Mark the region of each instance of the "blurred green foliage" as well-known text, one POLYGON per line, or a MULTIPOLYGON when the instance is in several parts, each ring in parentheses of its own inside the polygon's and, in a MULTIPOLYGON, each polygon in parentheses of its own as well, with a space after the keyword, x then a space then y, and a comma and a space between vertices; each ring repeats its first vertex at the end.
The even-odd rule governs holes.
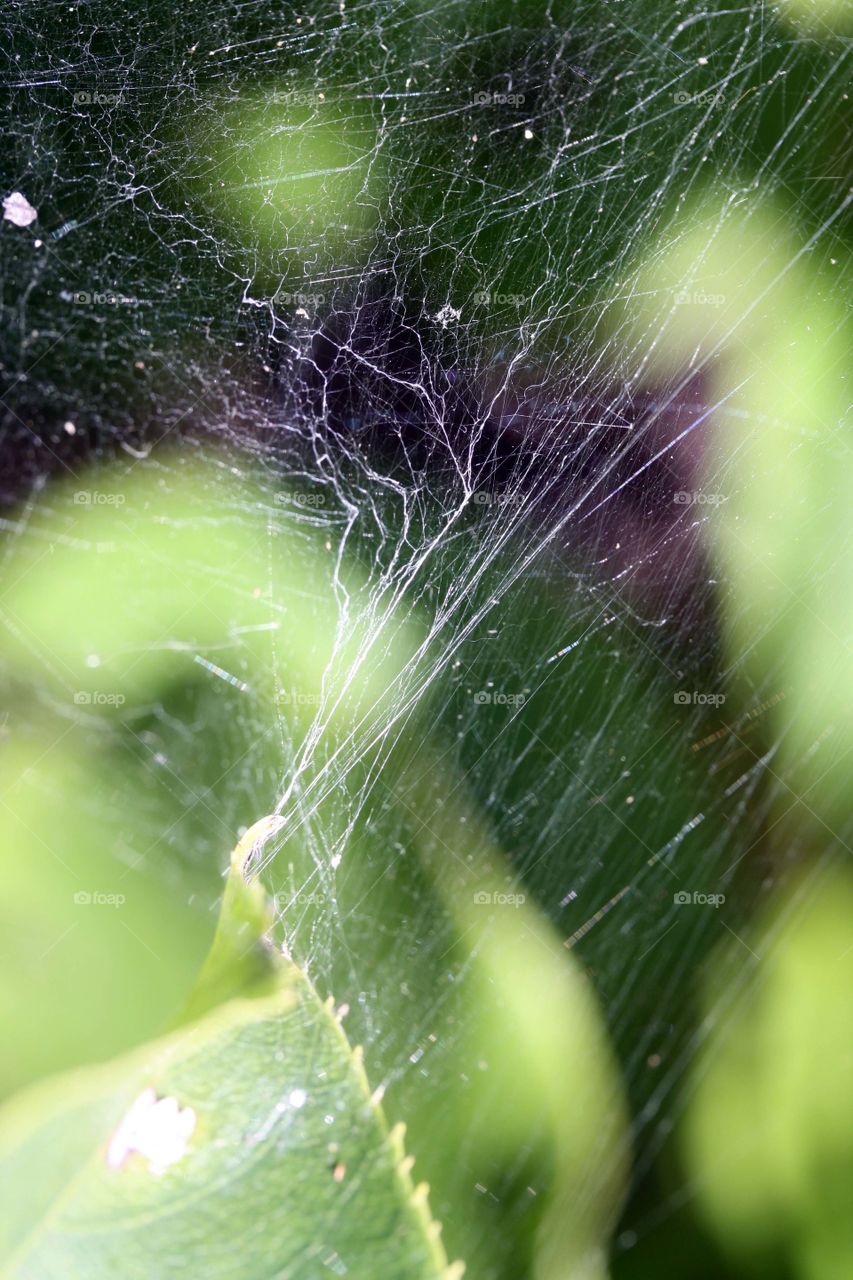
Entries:
MULTIPOLYGON (((706 198, 685 214, 686 235, 641 247, 633 299, 613 305, 632 333, 655 334, 643 377, 682 376, 694 366, 711 368, 710 399, 722 408, 705 468, 706 484, 724 490, 713 510, 710 544, 726 585, 722 614, 727 648, 741 675, 772 697, 771 732, 779 740, 770 775, 782 784, 774 805, 775 861, 784 866, 785 843, 801 837, 837 862, 850 816, 849 754, 853 746, 849 556, 849 443, 845 427, 851 332, 849 317, 832 288, 836 259, 808 255, 793 232, 790 210, 771 203, 722 223, 717 205, 706 198)), ((853 1041, 850 958, 851 882, 848 870, 825 868, 812 856, 814 885, 803 870, 741 938, 738 934, 708 968, 705 1003, 708 1041, 695 1070, 697 1094, 688 1105, 682 1140, 688 1175, 696 1180, 698 1202, 731 1265, 757 1275, 791 1274, 813 1280, 850 1275, 853 1259, 848 1210, 853 1179, 850 1109, 850 1051, 853 1041), (744 975, 751 956, 757 963, 750 978, 744 975)))
POLYGON ((352 264, 357 245, 362 245, 362 258, 367 258, 371 234, 385 205, 381 158, 376 139, 376 126, 369 113, 350 99, 339 100, 332 89, 327 96, 307 80, 289 89, 273 84, 198 114, 191 126, 199 134, 191 171, 182 175, 185 188, 217 219, 222 230, 225 226, 254 257, 252 292, 274 296, 289 311, 307 305, 313 313, 325 299, 319 279, 342 263, 352 264))
POLYGON ((853 1043, 853 947, 849 944, 853 911, 853 881, 848 868, 818 875, 811 874, 775 903, 750 930, 746 941, 731 941, 708 975, 705 1008, 714 1030, 694 1069, 696 1094, 687 1113, 682 1139, 688 1175, 696 1180, 698 1201, 725 1254, 754 1268, 766 1264, 789 1267, 800 1280, 843 1280, 853 1269, 853 1224, 849 1210, 853 1189, 853 1091, 851 1087, 851 1047, 853 1043), (751 982, 740 989, 745 944, 756 952, 759 959, 751 982))
POLYGON ((768 202, 721 223, 718 205, 706 198, 684 214, 685 234, 640 249, 635 301, 614 304, 618 316, 628 315, 632 333, 655 333, 655 347, 644 359, 647 377, 675 376, 706 365, 711 369, 709 397, 720 409, 704 471, 723 499, 714 509, 713 552, 730 594, 721 613, 730 654, 747 654, 740 671, 760 684, 769 672, 785 697, 772 716, 784 727, 779 768, 793 771, 808 802, 802 805, 819 824, 840 825, 850 816, 847 754, 853 745, 853 688, 849 679, 853 631, 849 521, 851 447, 845 424, 853 333, 849 312, 833 288, 839 262, 824 252, 815 260, 793 233, 789 208, 768 202))

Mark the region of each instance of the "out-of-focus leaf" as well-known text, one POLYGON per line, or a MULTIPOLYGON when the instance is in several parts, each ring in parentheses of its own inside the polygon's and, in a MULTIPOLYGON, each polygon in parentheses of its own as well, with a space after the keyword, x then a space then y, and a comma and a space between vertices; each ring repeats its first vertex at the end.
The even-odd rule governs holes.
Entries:
POLYGON ((274 291, 282 309, 313 315, 327 303, 325 274, 338 258, 350 264, 360 241, 366 246, 385 191, 377 154, 376 127, 363 105, 330 86, 323 93, 312 83, 294 82, 291 87, 273 86, 258 92, 247 92, 236 103, 231 99, 192 121, 193 155, 187 158, 187 184, 197 206, 211 211, 220 223, 229 227, 239 243, 257 254, 251 289, 274 291), (318 286, 318 263, 323 264, 318 286))
MULTIPOLYGON (((760 959, 755 975, 735 1003, 731 1015, 719 1021, 695 1070, 697 1089, 682 1132, 685 1156, 703 1211, 723 1247, 741 1262, 782 1252, 794 1259, 800 1280, 840 1280, 853 1274, 853 1221, 849 1212, 853 1188, 853 953, 850 943, 850 921, 853 916, 853 884, 847 871, 829 875, 803 904, 797 892, 784 900, 747 938, 760 959)), ((715 969, 709 988, 708 1006, 717 1008, 741 982, 745 951, 738 941, 715 969)))
POLYGON ((849 751, 853 743, 853 607, 851 497, 847 377, 853 331, 830 286, 839 264, 825 253, 820 259, 794 237, 785 209, 768 203, 742 213, 700 205, 647 256, 637 275, 635 297, 617 308, 637 338, 643 333, 644 364, 652 377, 688 377, 704 371, 711 418, 703 430, 709 441, 705 478, 710 544, 730 593, 723 601, 723 622, 730 652, 746 654, 749 676, 768 695, 786 694, 772 714, 784 731, 778 759, 796 776, 820 819, 831 824, 847 816, 849 751))
POLYGON ((783 0, 779 10, 795 27, 807 30, 812 38, 827 39, 836 34, 848 34, 853 26, 853 10, 847 0, 783 0))
POLYGON ((606 1274, 607 1245, 625 1190, 629 1142, 624 1095, 591 987, 535 905, 528 900, 459 783, 448 785, 438 763, 422 752, 408 790, 416 811, 430 813, 430 822, 417 833, 420 852, 459 935, 458 949, 470 956, 474 992, 461 1060, 475 1057, 489 1066, 489 1080, 482 1085, 479 1116, 451 1114, 451 1120, 491 1158, 507 1159, 544 1138, 549 1174, 545 1180, 545 1204, 538 1228, 532 1266, 534 1280, 601 1280, 606 1274))
MULTIPOLYGON (((32 731, 2 744, 3 772, 0 784, 0 1007, 0 1093, 6 1094, 47 1073, 112 1056, 159 1033, 184 1002, 209 942, 211 924, 207 913, 187 907, 193 878, 176 874, 148 849, 139 784, 126 759, 98 749, 83 750, 79 735, 64 722, 53 732, 37 719, 32 731), (92 788, 100 788, 101 808, 91 804, 92 788)), ((167 828, 169 810, 159 801, 153 808, 167 828)))

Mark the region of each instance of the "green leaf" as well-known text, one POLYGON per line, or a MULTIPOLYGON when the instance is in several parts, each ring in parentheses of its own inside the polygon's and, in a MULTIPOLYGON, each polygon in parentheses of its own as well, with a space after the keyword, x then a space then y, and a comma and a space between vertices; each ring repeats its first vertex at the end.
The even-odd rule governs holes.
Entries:
POLYGON ((740 1265, 785 1256, 798 1280, 840 1280, 853 1274, 853 1222, 849 1210, 853 1188, 853 1093, 850 1088, 850 1047, 853 1042, 853 952, 850 941, 853 883, 849 871, 838 867, 815 886, 805 877, 775 903, 746 938, 759 959, 755 976, 741 991, 744 949, 734 941, 713 968, 706 999, 711 1023, 720 992, 740 991, 723 1021, 715 1027, 694 1072, 696 1090, 682 1130, 682 1147, 689 1174, 697 1189, 698 1206, 724 1249, 740 1265))
POLYGON ((796 782, 796 790, 808 799, 797 816, 831 827, 846 820, 849 810, 847 754, 853 744, 853 617, 851 504, 848 371, 852 332, 849 312, 838 304, 831 286, 836 260, 821 258, 797 230, 797 218, 782 204, 766 200, 744 209, 721 209, 710 196, 680 216, 645 254, 634 279, 613 291, 630 299, 613 307, 643 354, 641 374, 652 385, 702 373, 708 404, 717 407, 706 431, 709 445, 702 484, 714 500, 708 507, 709 545, 719 579, 726 583, 722 618, 725 646, 755 688, 771 699, 780 743, 773 770, 796 782))
POLYGON ((273 923, 272 904, 258 880, 246 880, 244 873, 248 863, 261 849, 265 841, 281 827, 281 820, 273 814, 257 821, 243 836, 233 851, 219 921, 210 951, 180 1021, 190 1022, 231 997, 251 994, 255 996, 268 993, 278 985, 280 961, 267 937, 273 923))
POLYGON ((24 710, 3 747, 4 767, 0 788, 0 877, 4 886, 0 910, 0 1037, 15 1050, 0 1056, 0 1092, 4 1097, 44 1076, 112 1058, 162 1033, 185 1003, 212 937, 214 921, 206 907, 222 889, 214 868, 179 865, 164 836, 177 817, 165 790, 146 808, 146 786, 110 738, 111 751, 65 725, 53 727, 34 710, 31 719, 24 710), (99 788, 100 808, 92 802, 93 788, 99 788), (197 907, 187 905, 191 894, 196 893, 197 907))
MULTIPOLYGON (((413 801, 413 812, 428 812, 431 820, 415 836, 419 854, 457 931, 456 950, 468 954, 474 993, 461 1035, 460 1060, 486 1062, 490 1081, 468 1092, 461 1109, 449 1122, 481 1156, 509 1163, 524 1149, 535 1149, 544 1129, 547 1139, 547 1195, 536 1233, 530 1274, 537 1280, 606 1280, 606 1243, 618 1218, 626 1183, 630 1141, 623 1088, 591 985, 539 910, 514 886, 508 865, 460 782, 450 787, 435 756, 424 746, 419 753, 417 773, 399 779, 398 788, 413 801)), ((460 1099, 453 1085, 446 1093, 446 1111, 460 1099)), ((432 1129, 447 1122, 445 1117, 433 1117, 432 1129)))
MULTIPOLYGON (((277 971, 274 994, 231 1000, 196 1023, 106 1067, 81 1071, 30 1090, 3 1111, 0 1162, 4 1184, 17 1190, 0 1208, 0 1252, 7 1259, 2 1276, 19 1280, 75 1280, 82 1275, 163 1280, 194 1275, 231 1280, 339 1275, 387 1280, 458 1275, 458 1268, 449 1268, 426 1208, 426 1187, 413 1188, 402 1149, 402 1128, 389 1131, 367 1084, 359 1049, 351 1050, 330 1001, 322 1002, 303 972, 269 946, 266 981, 277 971)), ((199 1003, 210 1002, 242 939, 251 951, 265 917, 259 886, 242 886, 245 839, 235 853, 219 931, 199 985, 199 1003)))

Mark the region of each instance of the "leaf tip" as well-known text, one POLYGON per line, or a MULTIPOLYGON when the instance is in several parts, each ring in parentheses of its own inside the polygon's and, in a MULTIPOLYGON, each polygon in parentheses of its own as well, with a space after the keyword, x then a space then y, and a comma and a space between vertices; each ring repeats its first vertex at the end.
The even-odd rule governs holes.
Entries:
POLYGON ((243 875, 247 875, 250 865, 260 852, 268 839, 279 831, 284 824, 284 820, 279 814, 270 814, 256 821, 240 838, 231 855, 231 868, 243 875))

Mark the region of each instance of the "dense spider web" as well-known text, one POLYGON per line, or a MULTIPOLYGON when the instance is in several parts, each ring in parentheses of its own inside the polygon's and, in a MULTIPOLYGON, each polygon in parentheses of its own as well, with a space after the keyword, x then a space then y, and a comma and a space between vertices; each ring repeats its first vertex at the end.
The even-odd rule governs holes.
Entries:
MULTIPOLYGON (((821 24, 802 28, 761 3, 716 11, 681 3, 362 3, 134 6, 108 3, 21 5, 4 17, 5 193, 19 190, 39 213, 29 228, 3 222, 4 497, 38 501, 40 479, 110 456, 178 488, 186 461, 211 456, 209 518, 257 524, 270 550, 317 543, 329 551, 342 645, 360 635, 352 676, 388 652, 402 611, 413 618, 418 640, 387 700, 333 729, 328 689, 294 725, 295 688, 259 691, 242 679, 239 617, 228 645, 186 656, 188 682, 208 681, 184 723, 165 702, 145 723, 187 810, 206 783, 192 729, 216 724, 224 775, 204 792, 218 824, 192 842, 198 861, 221 863, 224 836, 275 810, 286 825, 265 852, 290 946, 322 990, 350 1003, 349 1026, 393 1115, 437 1106, 458 1045, 452 993, 467 973, 412 855, 412 831, 430 827, 430 810, 389 780, 385 763, 396 754, 414 771, 426 732, 454 789, 463 786, 510 863, 513 888, 534 898, 593 979, 633 1102, 638 1193, 616 1247, 627 1252, 672 1206, 667 1196, 650 1208, 642 1191, 684 1103, 685 1072, 707 1030, 697 1019, 693 980, 712 948, 739 931, 792 852, 766 854, 763 830, 778 798, 771 717, 779 676, 747 674, 719 637, 728 584, 717 579, 704 534, 713 505, 679 503, 680 492, 728 496, 754 480, 710 448, 731 412, 712 387, 713 352, 656 381, 646 368, 660 335, 620 320, 613 300, 631 296, 642 249, 689 234, 691 201, 701 192, 725 219, 768 199, 782 203, 801 243, 826 256, 840 248, 844 139, 835 114, 845 89, 846 46, 821 24), (678 911, 677 891, 727 895, 727 910, 678 911), (353 564, 367 587, 353 598, 346 583, 353 564)), ((460 1182, 474 1198, 511 1201, 524 1161, 501 1188, 480 1185, 462 1141, 460 1182)), ((271 665, 288 610, 270 602, 271 665)))

